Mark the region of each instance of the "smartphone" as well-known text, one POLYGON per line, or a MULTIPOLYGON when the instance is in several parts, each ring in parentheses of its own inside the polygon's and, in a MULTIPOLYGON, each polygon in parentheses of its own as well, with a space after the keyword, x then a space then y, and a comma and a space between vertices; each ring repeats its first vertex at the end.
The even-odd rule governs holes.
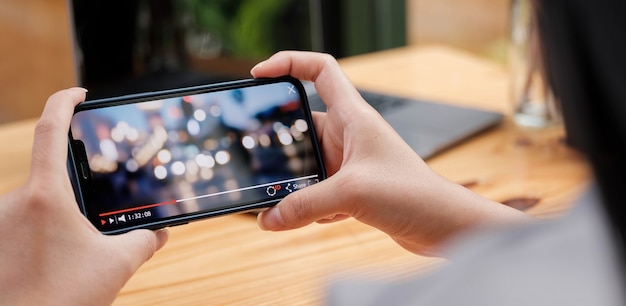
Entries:
POLYGON ((253 211, 272 206, 289 194, 327 178, 304 88, 298 79, 286 77, 241 80, 209 85, 86 101, 76 107, 70 126, 69 139, 68 169, 78 204, 82 212, 97 229, 106 234, 117 234, 140 228, 155 229, 187 223, 191 221, 228 214, 253 211))

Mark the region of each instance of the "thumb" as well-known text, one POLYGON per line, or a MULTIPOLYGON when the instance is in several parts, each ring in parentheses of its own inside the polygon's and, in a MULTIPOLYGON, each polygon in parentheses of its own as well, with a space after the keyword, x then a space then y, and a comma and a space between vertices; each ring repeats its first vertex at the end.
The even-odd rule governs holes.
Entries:
POLYGON ((346 201, 342 201, 342 197, 340 192, 336 192, 341 184, 333 183, 334 176, 319 183, 297 191, 289 195, 276 205, 260 213, 257 217, 257 221, 261 229, 268 231, 279 231, 293 229, 305 226, 316 221, 340 214, 349 214, 345 207, 342 207, 346 201))
POLYGON ((156 230, 156 231, 141 229, 143 230, 134 230, 124 234, 116 236, 118 239, 118 246, 127 251, 126 254, 133 254, 127 260, 133 270, 137 269, 154 255, 154 253, 163 247, 167 241, 169 236, 167 229, 156 230))

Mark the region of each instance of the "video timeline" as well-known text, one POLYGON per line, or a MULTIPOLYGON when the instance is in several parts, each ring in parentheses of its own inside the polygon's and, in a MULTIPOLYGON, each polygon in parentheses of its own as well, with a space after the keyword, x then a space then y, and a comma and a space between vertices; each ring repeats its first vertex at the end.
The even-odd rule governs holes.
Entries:
POLYGON ((111 226, 128 224, 137 221, 156 218, 159 214, 154 212, 155 209, 161 209, 170 205, 184 205, 187 203, 192 203, 205 200, 209 198, 221 196, 227 196, 230 194, 239 194, 249 192, 257 193, 261 192, 266 195, 267 200, 281 198, 291 193, 315 184, 319 182, 319 176, 316 174, 303 177, 262 184, 225 191, 209 194, 167 201, 130 208, 107 212, 99 214, 100 218, 100 222, 102 226, 111 226))

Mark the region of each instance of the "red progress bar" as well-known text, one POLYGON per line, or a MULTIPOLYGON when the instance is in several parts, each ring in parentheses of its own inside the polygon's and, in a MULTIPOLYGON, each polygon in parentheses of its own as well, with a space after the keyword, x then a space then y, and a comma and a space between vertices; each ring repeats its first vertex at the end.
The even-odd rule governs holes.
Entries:
POLYGON ((99 214, 100 217, 122 213, 144 209, 167 205, 174 204, 178 201, 174 200, 170 200, 172 201, 168 201, 154 204, 145 205, 143 206, 126 209, 119 210, 110 212, 104 213, 99 214))

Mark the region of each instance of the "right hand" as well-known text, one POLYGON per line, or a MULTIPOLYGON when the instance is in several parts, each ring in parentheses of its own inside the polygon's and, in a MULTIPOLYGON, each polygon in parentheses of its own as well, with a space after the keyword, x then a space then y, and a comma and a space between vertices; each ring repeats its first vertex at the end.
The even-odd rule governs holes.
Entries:
POLYGON ((481 197, 465 188, 447 180, 435 173, 373 108, 366 103, 342 71, 335 59, 328 55, 310 52, 287 51, 278 53, 253 68, 250 73, 255 77, 271 77, 289 75, 302 80, 313 81, 320 96, 328 108, 326 113, 314 113, 314 121, 329 176, 326 180, 291 194, 275 206, 259 214, 258 223, 262 229, 276 231, 294 229, 314 222, 327 223, 351 217, 384 231, 403 247, 415 253, 423 255, 434 255, 439 245, 453 235, 463 230, 480 224, 517 222, 530 219, 528 215, 481 197))

